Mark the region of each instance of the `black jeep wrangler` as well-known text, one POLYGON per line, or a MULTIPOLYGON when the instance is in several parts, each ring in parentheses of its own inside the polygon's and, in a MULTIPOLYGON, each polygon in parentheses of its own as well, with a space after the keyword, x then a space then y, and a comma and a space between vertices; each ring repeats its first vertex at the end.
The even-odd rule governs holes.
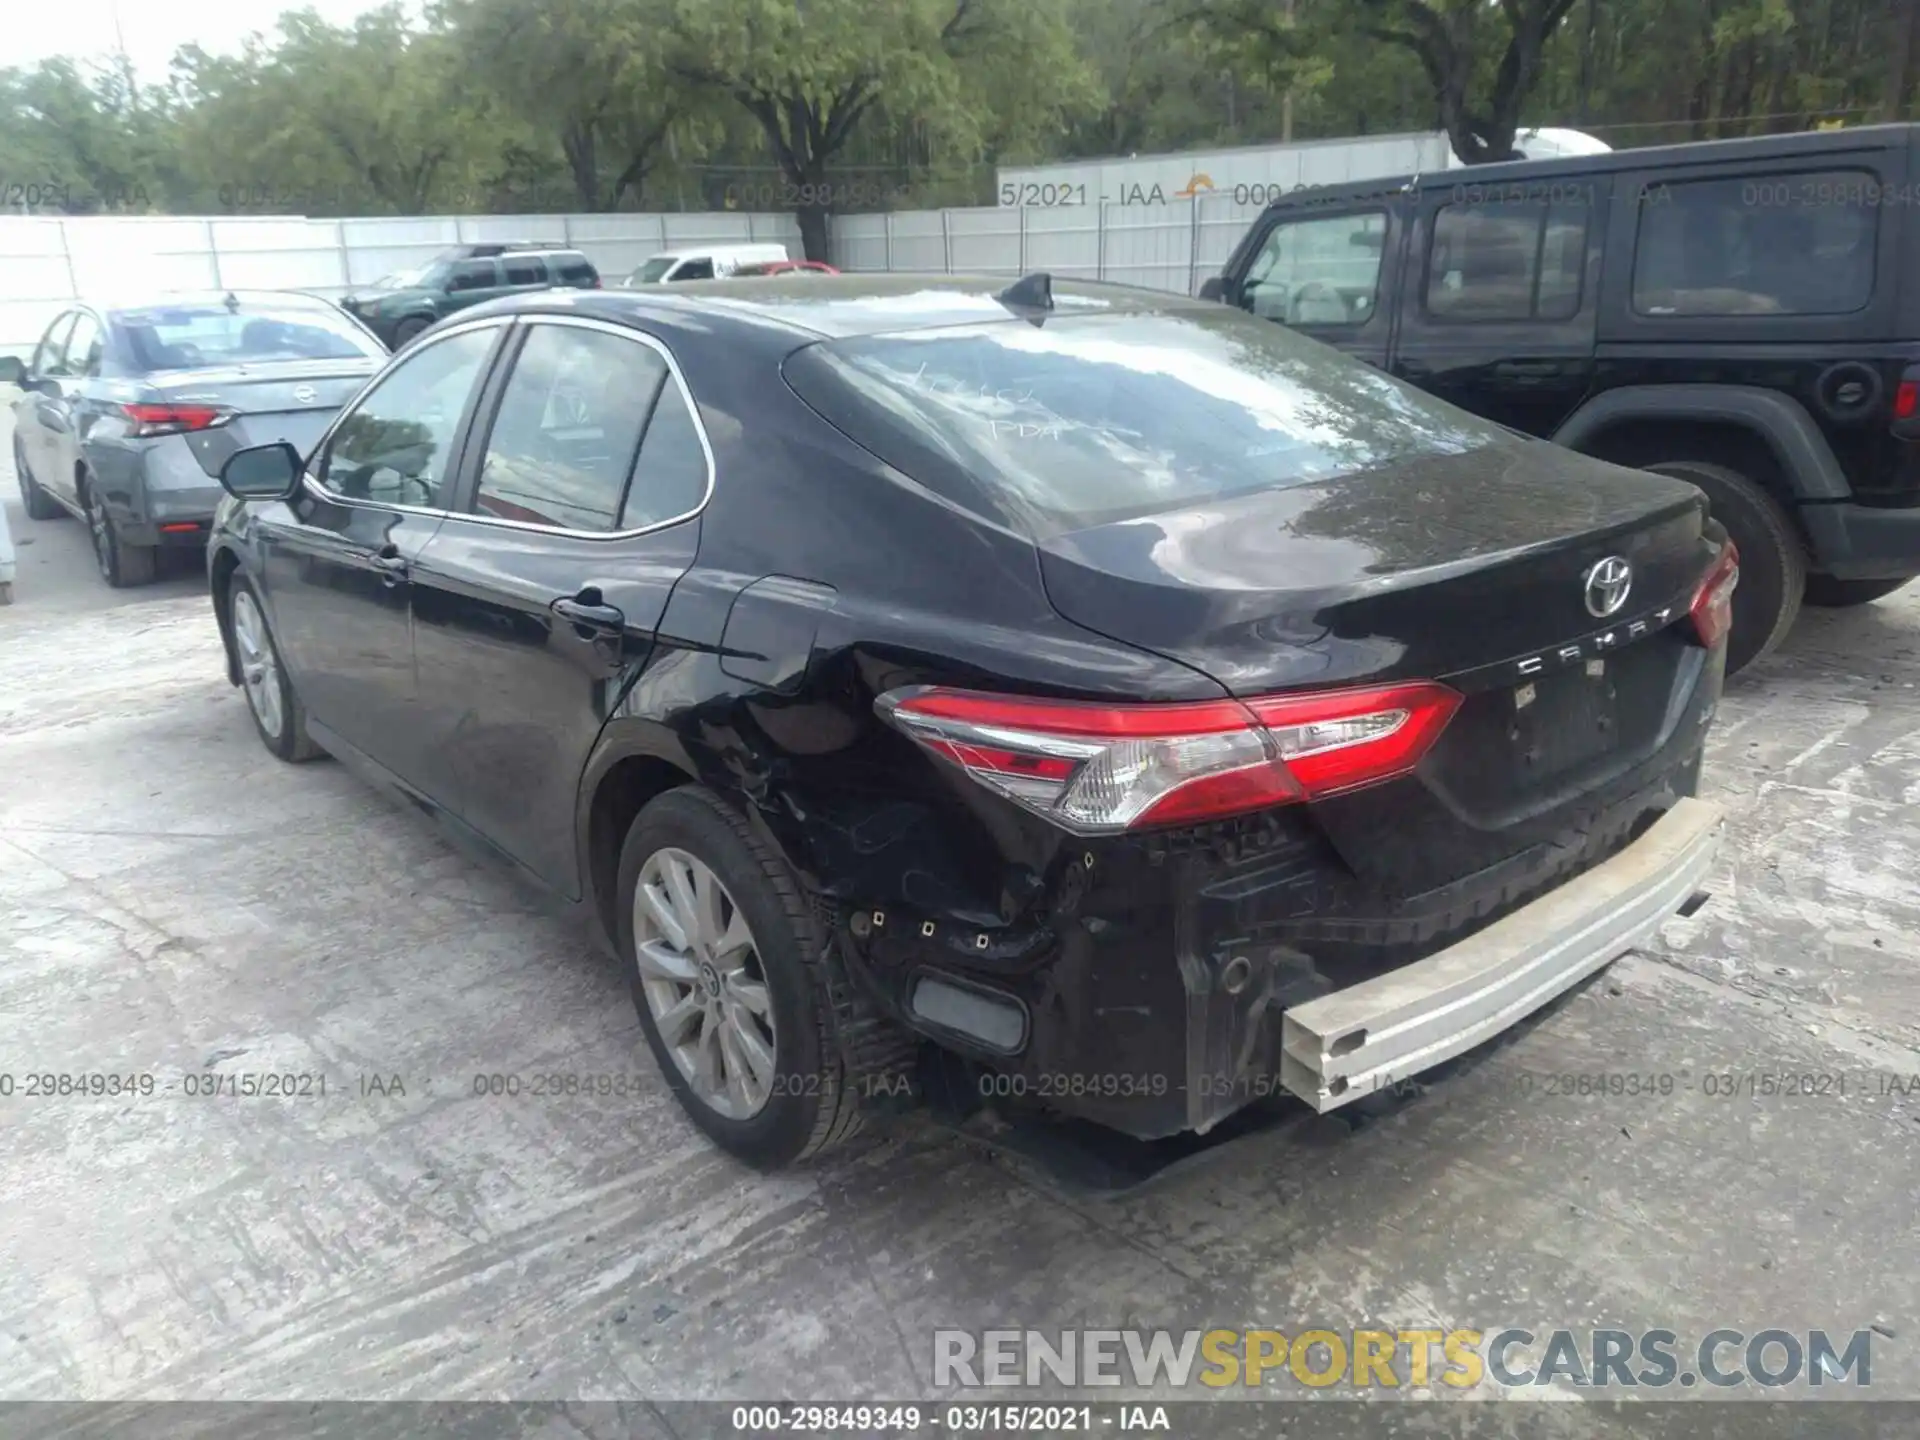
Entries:
POLYGON ((1886 595, 1920 572, 1920 125, 1890 125, 1496 165, 1302 191, 1268 206, 1203 293, 1302 330, 1478 414, 1597 456, 1682 477, 1700 487, 1739 547, 1741 567, 1728 669, 1738 669, 1776 646, 1802 604, 1852 606, 1886 595))

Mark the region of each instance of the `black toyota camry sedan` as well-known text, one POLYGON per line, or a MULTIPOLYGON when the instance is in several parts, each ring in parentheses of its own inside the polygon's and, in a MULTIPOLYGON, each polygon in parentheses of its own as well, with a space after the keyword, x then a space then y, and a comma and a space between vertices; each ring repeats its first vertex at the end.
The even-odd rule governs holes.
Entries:
POLYGON ((521 296, 462 312, 397 354, 304 457, 285 445, 242 450, 227 463, 209 577, 230 671, 268 748, 290 762, 327 752, 587 911, 626 965, 645 1037, 684 1108, 720 1145, 762 1166, 804 1158, 851 1132, 863 1104, 935 1072, 993 1098, 1152 1137, 1209 1129, 1249 1103, 1284 1096, 1329 1111, 1478 1046, 1700 901, 1720 814, 1694 794, 1722 675, 1737 557, 1691 486, 1517 437, 1273 324, 1207 302, 1030 276, 1016 282, 849 276, 521 296))

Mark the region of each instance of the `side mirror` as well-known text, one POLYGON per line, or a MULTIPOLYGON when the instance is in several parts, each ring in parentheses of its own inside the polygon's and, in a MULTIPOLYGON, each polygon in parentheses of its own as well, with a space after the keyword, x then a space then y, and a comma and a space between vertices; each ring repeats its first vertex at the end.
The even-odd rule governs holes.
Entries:
POLYGON ((1218 302, 1223 299, 1224 291, 1224 282, 1221 276, 1216 275, 1206 279, 1200 287, 1199 298, 1210 301, 1218 302))
POLYGON ((240 450, 229 456, 222 466, 219 480, 228 493, 241 500, 291 500, 299 485, 303 469, 302 456, 291 444, 283 441, 240 450))
POLYGON ((17 355, 0 355, 0 384, 10 384, 16 386, 24 386, 27 373, 25 364, 17 355))

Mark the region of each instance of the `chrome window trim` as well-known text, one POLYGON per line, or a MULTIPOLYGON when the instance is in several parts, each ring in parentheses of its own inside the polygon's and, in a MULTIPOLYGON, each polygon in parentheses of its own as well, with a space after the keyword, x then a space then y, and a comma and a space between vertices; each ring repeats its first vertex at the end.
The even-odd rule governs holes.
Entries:
MULTIPOLYGON (((370 377, 340 409, 316 445, 302 472, 303 487, 313 496, 329 503, 391 513, 444 516, 454 512, 438 507, 423 507, 346 497, 325 487, 312 473, 312 461, 325 453, 338 428, 352 414, 359 403, 374 387, 397 370, 401 355, 396 354, 390 363, 370 377)), ((460 323, 433 337, 424 344, 410 346, 402 353, 410 360, 432 347, 460 335, 489 328, 506 328, 517 318, 509 315, 484 317, 460 323)))
MULTIPOLYGON (((717 466, 702 416, 672 352, 656 337, 630 327, 586 317, 534 313, 514 315, 515 321, 529 326, 552 325, 603 332, 647 346, 661 357, 689 412, 706 464, 706 486, 697 504, 681 514, 629 530, 588 531, 481 515, 471 510, 442 511, 449 519, 549 536, 598 541, 620 541, 646 535, 687 522, 701 514, 709 505, 716 486, 717 466)), ((484 446, 479 461, 484 469, 485 455, 484 446)))

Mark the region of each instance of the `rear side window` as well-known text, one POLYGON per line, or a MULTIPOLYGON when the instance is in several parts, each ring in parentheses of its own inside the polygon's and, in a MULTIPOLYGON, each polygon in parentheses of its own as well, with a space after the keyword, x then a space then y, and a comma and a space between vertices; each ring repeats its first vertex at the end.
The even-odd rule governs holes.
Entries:
POLYGON ((700 507, 707 490, 710 464, 687 399, 678 384, 669 379, 663 388, 646 432, 621 519, 622 529, 637 529, 686 515, 700 507))
POLYGON ((594 266, 582 256, 555 257, 559 282, 565 285, 591 287, 597 282, 598 276, 594 266))
POLYGON ((788 382, 815 409, 889 463, 965 507, 1041 536, 1191 505, 1231 494, 1292 487, 1422 454, 1454 454, 1510 440, 1504 431, 1304 337, 1229 309, 1197 307, 1152 314, 1057 318, 1040 327, 1014 321, 826 342, 797 351, 785 365, 788 382))
POLYGON ((544 259, 536 255, 510 255, 501 262, 504 268, 505 283, 510 286, 523 286, 548 283, 548 273, 544 259))
POLYGON ((1580 306, 1588 224, 1588 205, 1580 197, 1549 201, 1475 201, 1450 204, 1435 212, 1429 254, 1425 306, 1430 317, 1449 321, 1493 321, 1566 320, 1576 314, 1580 306))
POLYGON ((1298 327, 1363 324, 1373 313, 1386 233, 1385 212, 1282 221, 1267 234, 1241 285, 1242 304, 1257 316, 1298 327))
POLYGON ((623 500, 648 413, 668 374, 665 360, 647 344, 605 332, 558 325, 535 325, 520 352, 490 432, 474 506, 479 514, 535 525, 581 531, 610 531, 618 528, 623 500))
POLYGON ((1872 299, 1881 186, 1869 171, 1839 170, 1655 184, 1641 195, 1633 281, 1633 308, 1645 316, 1832 315, 1861 310, 1872 299))

